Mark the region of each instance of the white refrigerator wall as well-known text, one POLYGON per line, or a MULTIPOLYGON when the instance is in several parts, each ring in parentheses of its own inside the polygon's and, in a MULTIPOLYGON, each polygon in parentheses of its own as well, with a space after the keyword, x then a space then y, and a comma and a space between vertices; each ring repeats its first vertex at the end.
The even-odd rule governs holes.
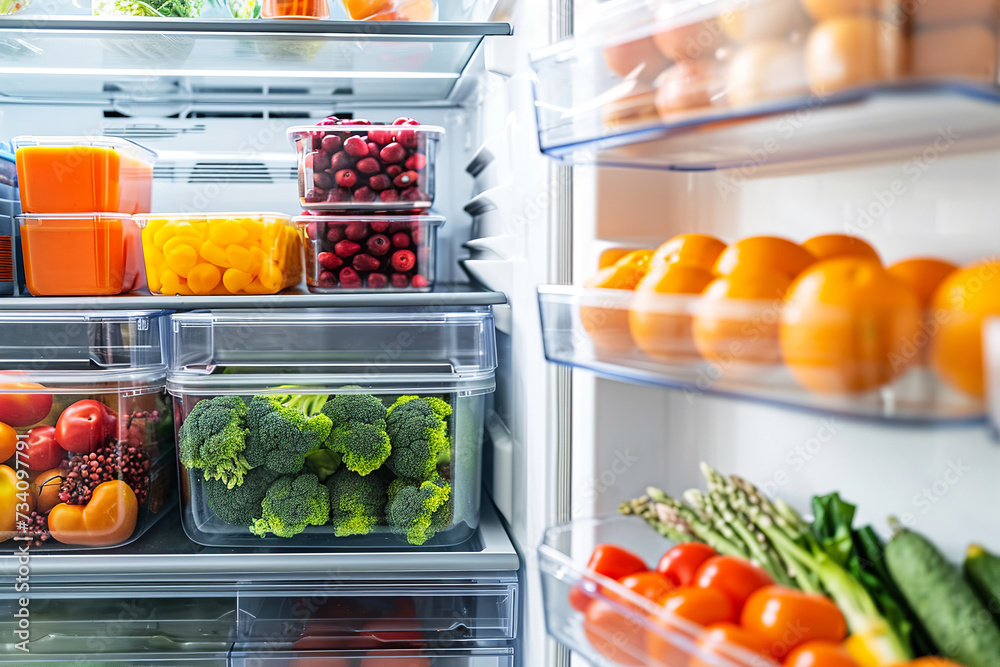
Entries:
MULTIPOLYGON (((702 459, 725 473, 737 473, 808 512, 810 496, 835 491, 859 506, 858 522, 871 523, 886 536, 890 514, 929 536, 957 561, 969 542, 977 541, 1000 550, 1000 520, 990 509, 1000 503, 1000 485, 995 484, 995 472, 1000 466, 1000 448, 986 428, 902 428, 798 412, 698 394, 629 385, 596 379, 590 372, 574 372, 573 441, 573 511, 578 516, 616 512, 619 502, 642 494, 647 485, 659 486, 674 495, 703 484, 697 465, 702 459)), ((683 231, 714 234, 728 241, 756 234, 781 235, 800 242, 820 233, 853 232, 873 243, 887 263, 925 254, 963 264, 995 257, 1000 251, 995 225, 1000 196, 995 184, 1000 173, 1000 152, 962 152, 967 147, 942 141, 872 166, 829 172, 751 167, 749 179, 739 172, 692 173, 576 168, 574 273, 578 284, 596 269, 599 252, 610 245, 653 247, 683 231)))

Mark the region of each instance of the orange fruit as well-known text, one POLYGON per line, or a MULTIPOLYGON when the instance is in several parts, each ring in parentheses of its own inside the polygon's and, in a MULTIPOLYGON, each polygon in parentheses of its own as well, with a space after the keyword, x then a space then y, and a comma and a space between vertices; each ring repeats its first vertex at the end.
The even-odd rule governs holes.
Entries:
POLYGON ((5 423, 0 422, 0 463, 5 462, 14 456, 16 452, 17 438, 17 433, 12 427, 5 423))
POLYGON ((690 361, 699 357, 692 336, 691 295, 700 294, 715 278, 707 269, 681 264, 669 264, 651 270, 636 289, 628 319, 633 340, 648 356, 667 362, 690 361))
POLYGON ((950 275, 959 269, 956 265, 942 260, 931 258, 915 258, 896 263, 886 269, 896 279, 911 287, 917 295, 923 307, 930 307, 935 292, 942 282, 950 275))
POLYGON ((983 263, 954 272, 940 285, 933 298, 932 309, 938 328, 930 343, 930 362, 938 376, 951 387, 978 397, 985 396, 982 335, 983 323, 987 316, 1000 315, 1000 263, 983 263))
POLYGON ((658 248, 653 255, 651 263, 652 267, 658 267, 670 264, 682 264, 711 270, 718 258, 726 248, 726 243, 712 236, 700 234, 682 234, 672 238, 658 248))
POLYGON ((881 263, 881 258, 872 246, 858 237, 840 234, 831 234, 814 237, 801 244, 802 248, 812 254, 817 261, 848 256, 869 259, 881 263))
MULTIPOLYGON (((627 295, 610 293, 605 295, 588 295, 584 297, 585 303, 594 305, 581 305, 580 310, 580 318, 583 326, 597 348, 620 352, 630 352, 635 346, 630 333, 627 295)), ((585 287, 611 290, 626 291, 634 290, 646 274, 648 269, 629 255, 613 266, 603 269, 585 283, 585 287)))
POLYGON ((762 364, 777 364, 781 358, 778 334, 781 305, 792 279, 781 273, 743 268, 730 275, 716 279, 705 289, 697 306, 693 324, 693 337, 698 350, 706 359, 726 366, 735 362, 762 364))
POLYGON ((815 262, 815 258, 801 246, 783 238, 764 236, 757 236, 743 239, 729 246, 719 257, 714 267, 714 271, 717 275, 724 276, 731 274, 739 267, 747 267, 783 273, 790 278, 794 278, 809 266, 815 262))
POLYGON ((612 266, 625 257, 642 249, 634 248, 609 248, 601 253, 599 258, 598 269, 603 269, 612 266))
POLYGON ((802 387, 819 392, 862 392, 886 385, 903 373, 918 358, 912 344, 920 329, 921 310, 917 296, 911 289, 891 276, 877 262, 856 258, 838 258, 818 263, 801 274, 790 287, 780 326, 780 341, 783 357, 794 378, 802 387))
POLYGON ((631 252, 619 259, 614 265, 620 267, 632 267, 643 271, 648 272, 653 254, 653 250, 644 249, 631 252))

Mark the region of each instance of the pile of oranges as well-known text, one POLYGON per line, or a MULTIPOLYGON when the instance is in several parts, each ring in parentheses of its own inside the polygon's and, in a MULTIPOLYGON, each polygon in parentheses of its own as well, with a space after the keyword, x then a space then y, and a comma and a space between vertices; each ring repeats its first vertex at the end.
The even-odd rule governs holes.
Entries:
POLYGON ((632 353, 636 347, 655 361, 675 365, 708 360, 722 373, 784 363, 798 384, 814 392, 847 394, 870 391, 888 385, 913 366, 929 364, 946 384, 975 398, 984 396, 982 327, 985 317, 1000 314, 1000 263, 981 263, 962 269, 940 259, 914 258, 885 267, 876 251, 860 238, 838 234, 819 236, 801 244, 771 236, 749 237, 729 245, 712 236, 688 233, 672 238, 658 249, 633 251, 619 258, 587 282, 586 287, 631 291, 627 306, 588 298, 581 310, 582 325, 601 352, 632 353))

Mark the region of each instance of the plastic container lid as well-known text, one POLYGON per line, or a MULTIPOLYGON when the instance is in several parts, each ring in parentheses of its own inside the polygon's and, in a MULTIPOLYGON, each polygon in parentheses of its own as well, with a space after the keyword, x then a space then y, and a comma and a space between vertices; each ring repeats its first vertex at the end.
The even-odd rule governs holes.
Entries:
POLYGON ((73 136, 39 136, 26 135, 13 138, 11 143, 15 151, 28 147, 36 146, 73 148, 83 146, 116 150, 135 159, 153 163, 158 157, 157 153, 129 140, 113 137, 73 136))
POLYGON ((152 213, 136 214, 132 217, 140 227, 145 227, 151 220, 162 220, 188 222, 193 220, 200 221, 220 221, 240 219, 252 219, 257 220, 265 218, 290 223, 291 217, 285 214, 270 212, 235 212, 205 213, 194 212, 190 213, 152 213))
MULTIPOLYGON (((299 135, 315 132, 330 133, 334 132, 351 133, 358 133, 387 128, 396 127, 388 123, 374 123, 369 125, 306 125, 294 126, 287 129, 286 134, 291 144, 295 147, 295 141, 299 135)), ((447 133, 444 127, 429 125, 406 125, 405 129, 436 136, 431 138, 439 138, 447 133)))
POLYGON ((20 378, 20 373, 64 371, 110 370, 123 371, 158 369, 162 373, 166 365, 165 353, 170 311, 150 310, 146 311, 101 311, 79 312, 53 311, 0 311, 0 373, 15 370, 20 378))

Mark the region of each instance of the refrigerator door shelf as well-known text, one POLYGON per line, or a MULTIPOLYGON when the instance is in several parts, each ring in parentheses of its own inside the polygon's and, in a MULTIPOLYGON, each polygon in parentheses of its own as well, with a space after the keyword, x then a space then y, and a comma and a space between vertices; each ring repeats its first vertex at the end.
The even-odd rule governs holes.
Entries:
MULTIPOLYGON (((914 347, 909 369, 899 377, 863 393, 822 393, 808 390, 797 382, 794 373, 812 383, 841 383, 843 366, 833 371, 821 366, 802 365, 792 370, 780 360, 776 325, 781 307, 768 302, 729 301, 721 315, 718 307, 711 313, 739 331, 741 322, 766 321, 769 316, 775 325, 773 342, 763 336, 718 340, 726 349, 745 350, 709 360, 703 357, 691 333, 693 320, 701 314, 699 296, 659 295, 643 300, 643 310, 635 308, 634 291, 550 286, 541 286, 538 291, 546 357, 552 362, 593 371, 605 377, 621 381, 681 390, 690 396, 717 395, 819 413, 897 425, 936 424, 946 426, 971 426, 984 424, 985 408, 982 401, 949 388, 918 360, 922 352, 914 347), (642 340, 635 340, 632 327, 635 312, 642 312, 642 340), (765 361, 754 359, 753 354, 769 355, 765 361)), ((805 349, 804 357, 819 355, 805 349)), ((827 313, 835 321, 838 312, 827 313)))
POLYGON ((457 649, 389 649, 365 651, 354 650, 344 651, 297 651, 286 653, 278 653, 268 649, 257 651, 234 650, 231 655, 231 667, 352 667, 356 665, 363 667, 379 667, 390 664, 402 667, 428 667, 432 665, 442 667, 514 667, 514 649, 507 648, 457 649))

